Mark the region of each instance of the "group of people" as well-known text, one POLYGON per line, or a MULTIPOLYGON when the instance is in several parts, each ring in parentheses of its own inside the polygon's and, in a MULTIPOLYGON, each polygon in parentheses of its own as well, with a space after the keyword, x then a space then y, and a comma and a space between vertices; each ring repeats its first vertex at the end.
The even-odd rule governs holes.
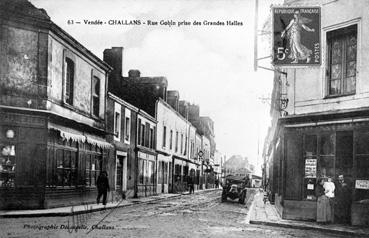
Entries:
POLYGON ((315 191, 317 199, 317 222, 319 223, 326 224, 335 222, 338 223, 349 223, 350 215, 351 194, 351 190, 349 185, 344 179, 344 175, 338 175, 338 182, 335 184, 330 177, 326 178, 319 178, 315 191))

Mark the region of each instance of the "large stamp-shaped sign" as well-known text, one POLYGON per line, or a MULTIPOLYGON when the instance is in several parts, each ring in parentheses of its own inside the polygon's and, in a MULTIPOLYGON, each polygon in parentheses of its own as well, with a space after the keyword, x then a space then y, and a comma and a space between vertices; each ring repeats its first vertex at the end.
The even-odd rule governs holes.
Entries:
POLYGON ((317 66, 321 64, 321 51, 320 34, 321 30, 320 21, 321 11, 320 7, 298 7, 294 8, 290 7, 273 7, 273 64, 277 66, 317 66))

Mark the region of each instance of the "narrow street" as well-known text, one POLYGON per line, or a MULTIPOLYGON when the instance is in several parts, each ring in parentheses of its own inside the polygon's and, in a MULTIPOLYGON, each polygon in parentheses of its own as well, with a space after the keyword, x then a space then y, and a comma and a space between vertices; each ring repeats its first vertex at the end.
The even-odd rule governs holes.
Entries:
POLYGON ((248 211, 247 205, 242 205, 235 201, 229 201, 225 203, 220 202, 221 190, 215 191, 204 192, 193 195, 184 195, 177 198, 119 208, 115 209, 75 216, 63 217, 17 218, 1 219, 0 226, 0 237, 344 237, 331 234, 325 234, 321 232, 252 225, 245 223, 248 211), (71 227, 73 224, 81 226, 79 228, 70 230, 66 229, 68 222, 71 227), (96 229, 90 230, 95 225, 96 229))

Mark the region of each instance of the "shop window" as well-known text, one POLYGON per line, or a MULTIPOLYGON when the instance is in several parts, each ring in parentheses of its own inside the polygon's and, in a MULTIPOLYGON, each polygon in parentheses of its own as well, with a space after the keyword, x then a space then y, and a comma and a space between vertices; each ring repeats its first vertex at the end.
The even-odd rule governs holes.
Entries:
POLYGON ((145 160, 140 159, 139 162, 139 182, 140 184, 144 184, 144 177, 145 163, 144 164, 145 160))
POLYGON ((15 137, 15 132, 12 130, 7 130, 5 134, 6 140, 4 143, 0 143, 1 147, 0 162, 0 187, 14 187, 15 185, 15 180, 16 158, 16 147, 14 139, 15 137))
POLYGON ((369 133, 357 133, 356 146, 356 155, 355 159, 356 165, 356 179, 355 181, 352 181, 352 186, 355 187, 355 193, 354 200, 357 201, 368 201, 369 199, 369 189, 367 186, 369 179, 369 133), (357 180, 362 181, 365 186, 360 185, 356 186, 356 181, 357 180))
POLYGON ((318 165, 319 170, 318 172, 321 177, 324 177, 329 176, 333 178, 334 178, 335 174, 334 162, 335 158, 334 148, 335 140, 335 135, 333 134, 322 134, 320 140, 320 151, 319 162, 318 160, 319 166, 318 165))
POLYGON ((100 107, 100 79, 94 76, 92 80, 92 113, 94 116, 99 117, 100 107))
POLYGON ((163 182, 163 174, 164 170, 163 172, 164 162, 162 161, 159 162, 158 171, 158 184, 162 184, 163 182))
POLYGON ((304 186, 303 190, 304 194, 304 199, 311 200, 315 200, 315 189, 317 178, 317 136, 315 135, 305 135, 304 140, 304 151, 303 156, 304 154, 304 186))
POLYGON ((357 48, 357 25, 354 25, 347 27, 333 31, 327 33, 327 44, 328 54, 327 67, 328 89, 329 89, 328 94, 333 96, 337 95, 341 95, 354 94, 356 90, 356 86, 357 48))
POLYGON ((77 185, 77 167, 78 169, 77 153, 73 151, 60 149, 57 149, 56 154, 56 185, 64 187, 75 186, 77 185))
POLYGON ((97 179, 101 172, 101 166, 102 160, 101 155, 91 154, 92 155, 87 155, 86 160, 86 186, 91 187, 97 186, 96 185, 96 183, 97 179))
POLYGON ((164 162, 163 165, 164 174, 163 172, 164 179, 164 184, 167 184, 168 182, 168 163, 164 162))
POLYGON ((336 155, 335 168, 336 174, 335 178, 342 174, 346 177, 346 181, 349 177, 352 177, 353 167, 353 134, 352 130, 347 132, 337 132, 336 139, 336 155))
POLYGON ((74 79, 75 69, 75 65, 72 59, 68 58, 65 59, 66 65, 66 70, 65 89, 65 102, 71 105, 73 105, 74 87, 74 79))
POLYGON ((116 186, 117 190, 121 190, 122 189, 123 181, 123 158, 120 156, 119 155, 116 159, 116 186))
POLYGON ((182 167, 181 169, 182 166, 177 164, 175 166, 174 175, 175 177, 174 178, 175 182, 177 182, 181 181, 181 173, 182 175, 181 171, 182 167))

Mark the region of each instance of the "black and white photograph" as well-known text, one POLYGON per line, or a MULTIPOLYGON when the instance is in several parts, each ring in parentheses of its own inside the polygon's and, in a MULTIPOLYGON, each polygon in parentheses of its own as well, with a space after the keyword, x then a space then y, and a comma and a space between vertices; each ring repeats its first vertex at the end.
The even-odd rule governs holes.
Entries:
POLYGON ((248 237, 252 238, 369 237, 369 0, 0 0, 0 237, 160 237, 199 238, 248 237))

